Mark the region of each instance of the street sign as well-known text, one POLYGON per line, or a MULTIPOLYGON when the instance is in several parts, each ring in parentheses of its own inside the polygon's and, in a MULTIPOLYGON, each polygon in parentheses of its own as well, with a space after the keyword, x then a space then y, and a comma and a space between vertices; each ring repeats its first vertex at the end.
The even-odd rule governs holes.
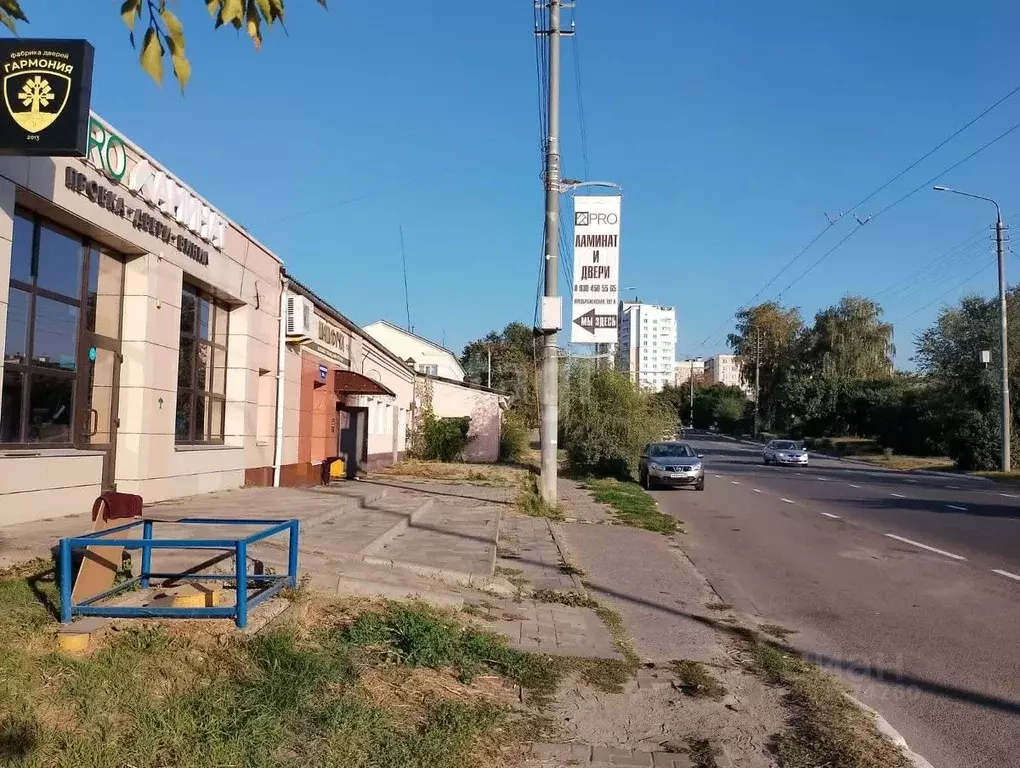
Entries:
POLYGON ((620 196, 575 196, 574 201, 574 241, 571 343, 613 343, 617 341, 619 246, 620 224, 620 196))

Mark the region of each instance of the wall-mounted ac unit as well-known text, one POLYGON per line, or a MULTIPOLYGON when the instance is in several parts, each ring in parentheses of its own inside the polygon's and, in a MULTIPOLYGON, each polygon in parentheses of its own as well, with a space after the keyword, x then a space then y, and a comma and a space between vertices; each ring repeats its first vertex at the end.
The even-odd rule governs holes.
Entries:
POLYGON ((297 343, 304 343, 312 340, 315 314, 312 302, 305 297, 293 294, 288 294, 286 298, 285 334, 288 342, 297 343))

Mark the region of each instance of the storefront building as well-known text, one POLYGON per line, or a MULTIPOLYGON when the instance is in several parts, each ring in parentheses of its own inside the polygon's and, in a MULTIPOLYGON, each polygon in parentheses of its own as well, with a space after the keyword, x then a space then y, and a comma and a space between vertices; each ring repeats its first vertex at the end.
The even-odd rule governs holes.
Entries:
MULTIPOLYGON (((283 460, 280 475, 280 485, 311 485, 321 481, 323 460, 343 455, 348 475, 397 462, 406 455, 406 434, 414 397, 414 373, 408 365, 292 276, 285 276, 285 373, 283 389, 283 460)), ((249 484, 268 482, 267 477, 250 472, 249 484)))
POLYGON ((101 118, 93 115, 86 159, 0 157, 0 344, 2 348, 2 396, 0 400, 0 524, 87 512, 100 490, 110 488, 142 495, 147 502, 243 485, 247 476, 273 466, 280 297, 280 262, 275 256, 101 118))

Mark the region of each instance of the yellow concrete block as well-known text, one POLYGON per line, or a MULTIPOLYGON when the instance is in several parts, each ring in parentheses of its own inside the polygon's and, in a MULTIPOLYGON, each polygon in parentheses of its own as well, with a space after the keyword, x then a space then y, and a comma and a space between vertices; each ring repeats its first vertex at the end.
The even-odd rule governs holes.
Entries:
POLYGON ((331 480, 339 479, 343 479, 346 477, 345 468, 345 462, 341 459, 337 459, 330 464, 329 469, 329 475, 331 480))
POLYGON ((172 594, 171 606, 181 608, 191 608, 214 607, 220 602, 220 590, 203 585, 186 585, 175 590, 172 594))
POLYGON ((58 637, 59 648, 63 651, 69 653, 79 653, 84 652, 88 648, 91 636, 89 633, 60 633, 58 637))

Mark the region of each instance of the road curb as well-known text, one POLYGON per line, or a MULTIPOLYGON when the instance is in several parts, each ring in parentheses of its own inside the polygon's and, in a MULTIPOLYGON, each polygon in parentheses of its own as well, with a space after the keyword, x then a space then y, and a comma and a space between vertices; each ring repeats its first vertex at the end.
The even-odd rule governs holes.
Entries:
POLYGON ((922 756, 911 749, 902 735, 878 712, 849 694, 843 694, 857 706, 874 717, 876 725, 880 733, 894 743, 915 768, 933 768, 932 764, 922 756))

